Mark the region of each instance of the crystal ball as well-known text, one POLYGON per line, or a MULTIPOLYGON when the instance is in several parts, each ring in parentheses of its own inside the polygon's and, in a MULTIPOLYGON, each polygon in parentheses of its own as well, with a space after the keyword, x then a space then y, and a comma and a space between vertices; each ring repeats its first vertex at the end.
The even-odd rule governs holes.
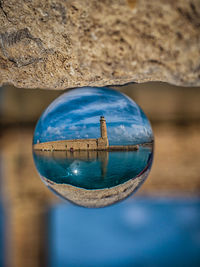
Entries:
POLYGON ((83 87, 67 91, 52 102, 46 109, 39 119, 34 132, 33 141, 33 156, 36 167, 41 178, 48 188, 63 198, 81 206, 88 207, 102 207, 110 205, 124 199, 135 192, 143 183, 149 174, 152 165, 154 141, 152 129, 149 121, 144 113, 141 109, 132 99, 118 91, 108 88, 83 87))

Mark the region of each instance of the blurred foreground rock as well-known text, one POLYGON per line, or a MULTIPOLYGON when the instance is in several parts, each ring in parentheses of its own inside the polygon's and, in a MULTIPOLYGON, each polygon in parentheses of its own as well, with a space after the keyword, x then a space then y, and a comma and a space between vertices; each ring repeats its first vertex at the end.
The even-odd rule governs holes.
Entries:
POLYGON ((164 81, 178 85, 189 86, 195 86, 200 85, 200 0, 181 0, 173 1, 157 0, 153 1, 143 0, 105 0, 101 1, 95 0, 68 0, 42 1, 36 0, 32 1, 14 0, 5 1, 0 0, 0 84, 11 83, 17 87, 30 88, 38 88, 61 89, 84 86, 100 86, 120 84, 131 82, 164 81))

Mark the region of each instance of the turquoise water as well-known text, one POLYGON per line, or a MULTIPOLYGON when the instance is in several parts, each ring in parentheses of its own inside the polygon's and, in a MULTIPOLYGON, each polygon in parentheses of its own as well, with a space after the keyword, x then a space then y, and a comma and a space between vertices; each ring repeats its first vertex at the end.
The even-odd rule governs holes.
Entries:
POLYGON ((98 152, 78 152, 80 153, 73 152, 69 153, 63 152, 35 152, 33 153, 35 163, 40 175, 54 182, 62 184, 68 184, 87 189, 100 189, 109 188, 123 183, 139 175, 144 169, 148 167, 150 168, 152 156, 152 149, 148 148, 140 147, 139 151, 132 151, 108 152, 104 151, 98 152))

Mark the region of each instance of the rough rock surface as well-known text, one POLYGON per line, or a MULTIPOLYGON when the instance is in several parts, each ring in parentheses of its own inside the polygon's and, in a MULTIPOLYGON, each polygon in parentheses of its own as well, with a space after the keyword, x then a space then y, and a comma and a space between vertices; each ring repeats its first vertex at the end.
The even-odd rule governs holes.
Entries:
POLYGON ((200 0, 156 0, 152 1, 146 0, 51 0, 42 1, 38 0, 0 0, 0 84, 11 83, 18 87, 60 89, 90 85, 91 86, 100 86, 122 84, 130 82, 163 81, 179 85, 190 86, 200 86, 200 0))

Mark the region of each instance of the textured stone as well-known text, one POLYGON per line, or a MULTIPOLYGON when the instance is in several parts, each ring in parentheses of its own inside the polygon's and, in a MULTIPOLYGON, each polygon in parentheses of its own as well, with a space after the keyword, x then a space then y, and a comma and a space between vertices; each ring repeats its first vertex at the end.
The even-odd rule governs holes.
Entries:
POLYGON ((18 87, 60 89, 90 85, 91 86, 100 86, 122 84, 130 82, 164 81, 178 85, 191 86, 200 86, 200 0, 180 0, 174 1, 156 0, 152 1, 146 0, 67 0, 44 1, 36 0, 9 0, 5 1, 0 0, 0 84, 11 83, 18 87))

